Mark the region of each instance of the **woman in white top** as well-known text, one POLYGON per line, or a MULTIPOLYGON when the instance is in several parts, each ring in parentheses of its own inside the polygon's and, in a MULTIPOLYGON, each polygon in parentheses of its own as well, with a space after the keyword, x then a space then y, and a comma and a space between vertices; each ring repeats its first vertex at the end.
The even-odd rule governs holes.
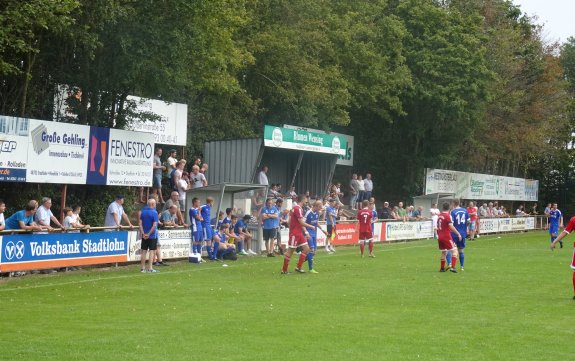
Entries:
POLYGON ((431 208, 430 209, 430 213, 432 221, 433 230, 434 234, 434 238, 437 238, 437 227, 438 217, 440 213, 440 211, 437 207, 437 203, 433 203, 431 208))

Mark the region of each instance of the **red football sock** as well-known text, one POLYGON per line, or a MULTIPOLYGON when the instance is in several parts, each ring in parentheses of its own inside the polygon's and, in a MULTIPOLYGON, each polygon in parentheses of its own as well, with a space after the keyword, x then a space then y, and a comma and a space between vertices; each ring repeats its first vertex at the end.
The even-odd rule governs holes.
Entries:
POLYGON ((575 292, 575 272, 573 272, 573 280, 574 294, 575 292))
POLYGON ((456 267, 457 257, 453 256, 452 255, 451 266, 453 268, 455 268, 456 267))
POLYGON ((373 249, 374 247, 373 242, 369 242, 369 246, 368 244, 370 254, 373 253, 373 249))
POLYGON ((304 253, 302 252, 299 257, 297 265, 298 270, 299 268, 300 270, 302 266, 305 261, 306 261, 307 257, 307 253, 304 253))
POLYGON ((441 269, 445 269, 446 260, 445 259, 441 259, 441 269))
POLYGON ((360 247, 361 255, 365 254, 364 253, 364 250, 365 246, 363 242, 361 244, 360 242, 360 247))
POLYGON ((284 261, 282 270, 283 272, 287 272, 289 263, 290 261, 290 256, 287 255, 287 253, 284 257, 284 261))

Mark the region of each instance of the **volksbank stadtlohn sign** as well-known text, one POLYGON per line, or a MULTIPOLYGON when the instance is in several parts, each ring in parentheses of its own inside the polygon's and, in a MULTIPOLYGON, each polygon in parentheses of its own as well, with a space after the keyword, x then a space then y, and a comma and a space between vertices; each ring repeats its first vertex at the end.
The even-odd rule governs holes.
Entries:
POLYGON ((309 131, 294 129, 289 129, 275 126, 265 125, 264 132, 264 145, 268 147, 323 153, 338 155, 346 155, 347 144, 346 139, 340 136, 329 134, 323 134, 309 131))

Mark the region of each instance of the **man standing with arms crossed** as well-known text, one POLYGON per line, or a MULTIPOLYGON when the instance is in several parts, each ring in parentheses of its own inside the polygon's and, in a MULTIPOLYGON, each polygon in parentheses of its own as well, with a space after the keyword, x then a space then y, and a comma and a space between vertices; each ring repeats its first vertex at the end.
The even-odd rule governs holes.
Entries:
POLYGON ((308 200, 304 195, 298 195, 296 201, 297 201, 290 213, 289 234, 288 247, 289 247, 284 256, 284 262, 281 274, 288 274, 288 268, 290 260, 296 248, 301 247, 302 251, 301 251, 295 271, 299 273, 306 273, 302 268, 303 262, 307 259, 307 255, 310 250, 308 244, 310 236, 306 228, 312 228, 312 226, 306 223, 304 217, 302 209, 303 204, 308 200))

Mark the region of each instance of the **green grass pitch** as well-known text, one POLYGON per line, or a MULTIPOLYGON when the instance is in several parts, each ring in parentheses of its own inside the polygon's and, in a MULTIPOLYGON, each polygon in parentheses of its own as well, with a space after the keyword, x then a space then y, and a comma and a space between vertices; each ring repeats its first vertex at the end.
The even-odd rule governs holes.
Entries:
MULTIPOLYGON (((360 259, 358 247, 340 247, 336 254, 329 255, 322 251, 316 256, 316 269, 321 273, 280 275, 282 258, 244 257, 226 267, 219 263, 191 264, 181 261, 162 268, 160 274, 140 274, 138 264, 110 270, 90 269, 65 274, 28 276, 0 281, 0 360, 13 360, 348 360, 567 360, 575 358, 575 302, 572 297, 570 264, 573 238, 568 238, 564 249, 549 250, 548 235, 542 232, 485 237, 467 244, 465 272, 456 274, 439 273, 439 252, 433 240, 376 246, 376 259, 360 259)), ((291 272, 296 261, 292 259, 291 272)))

